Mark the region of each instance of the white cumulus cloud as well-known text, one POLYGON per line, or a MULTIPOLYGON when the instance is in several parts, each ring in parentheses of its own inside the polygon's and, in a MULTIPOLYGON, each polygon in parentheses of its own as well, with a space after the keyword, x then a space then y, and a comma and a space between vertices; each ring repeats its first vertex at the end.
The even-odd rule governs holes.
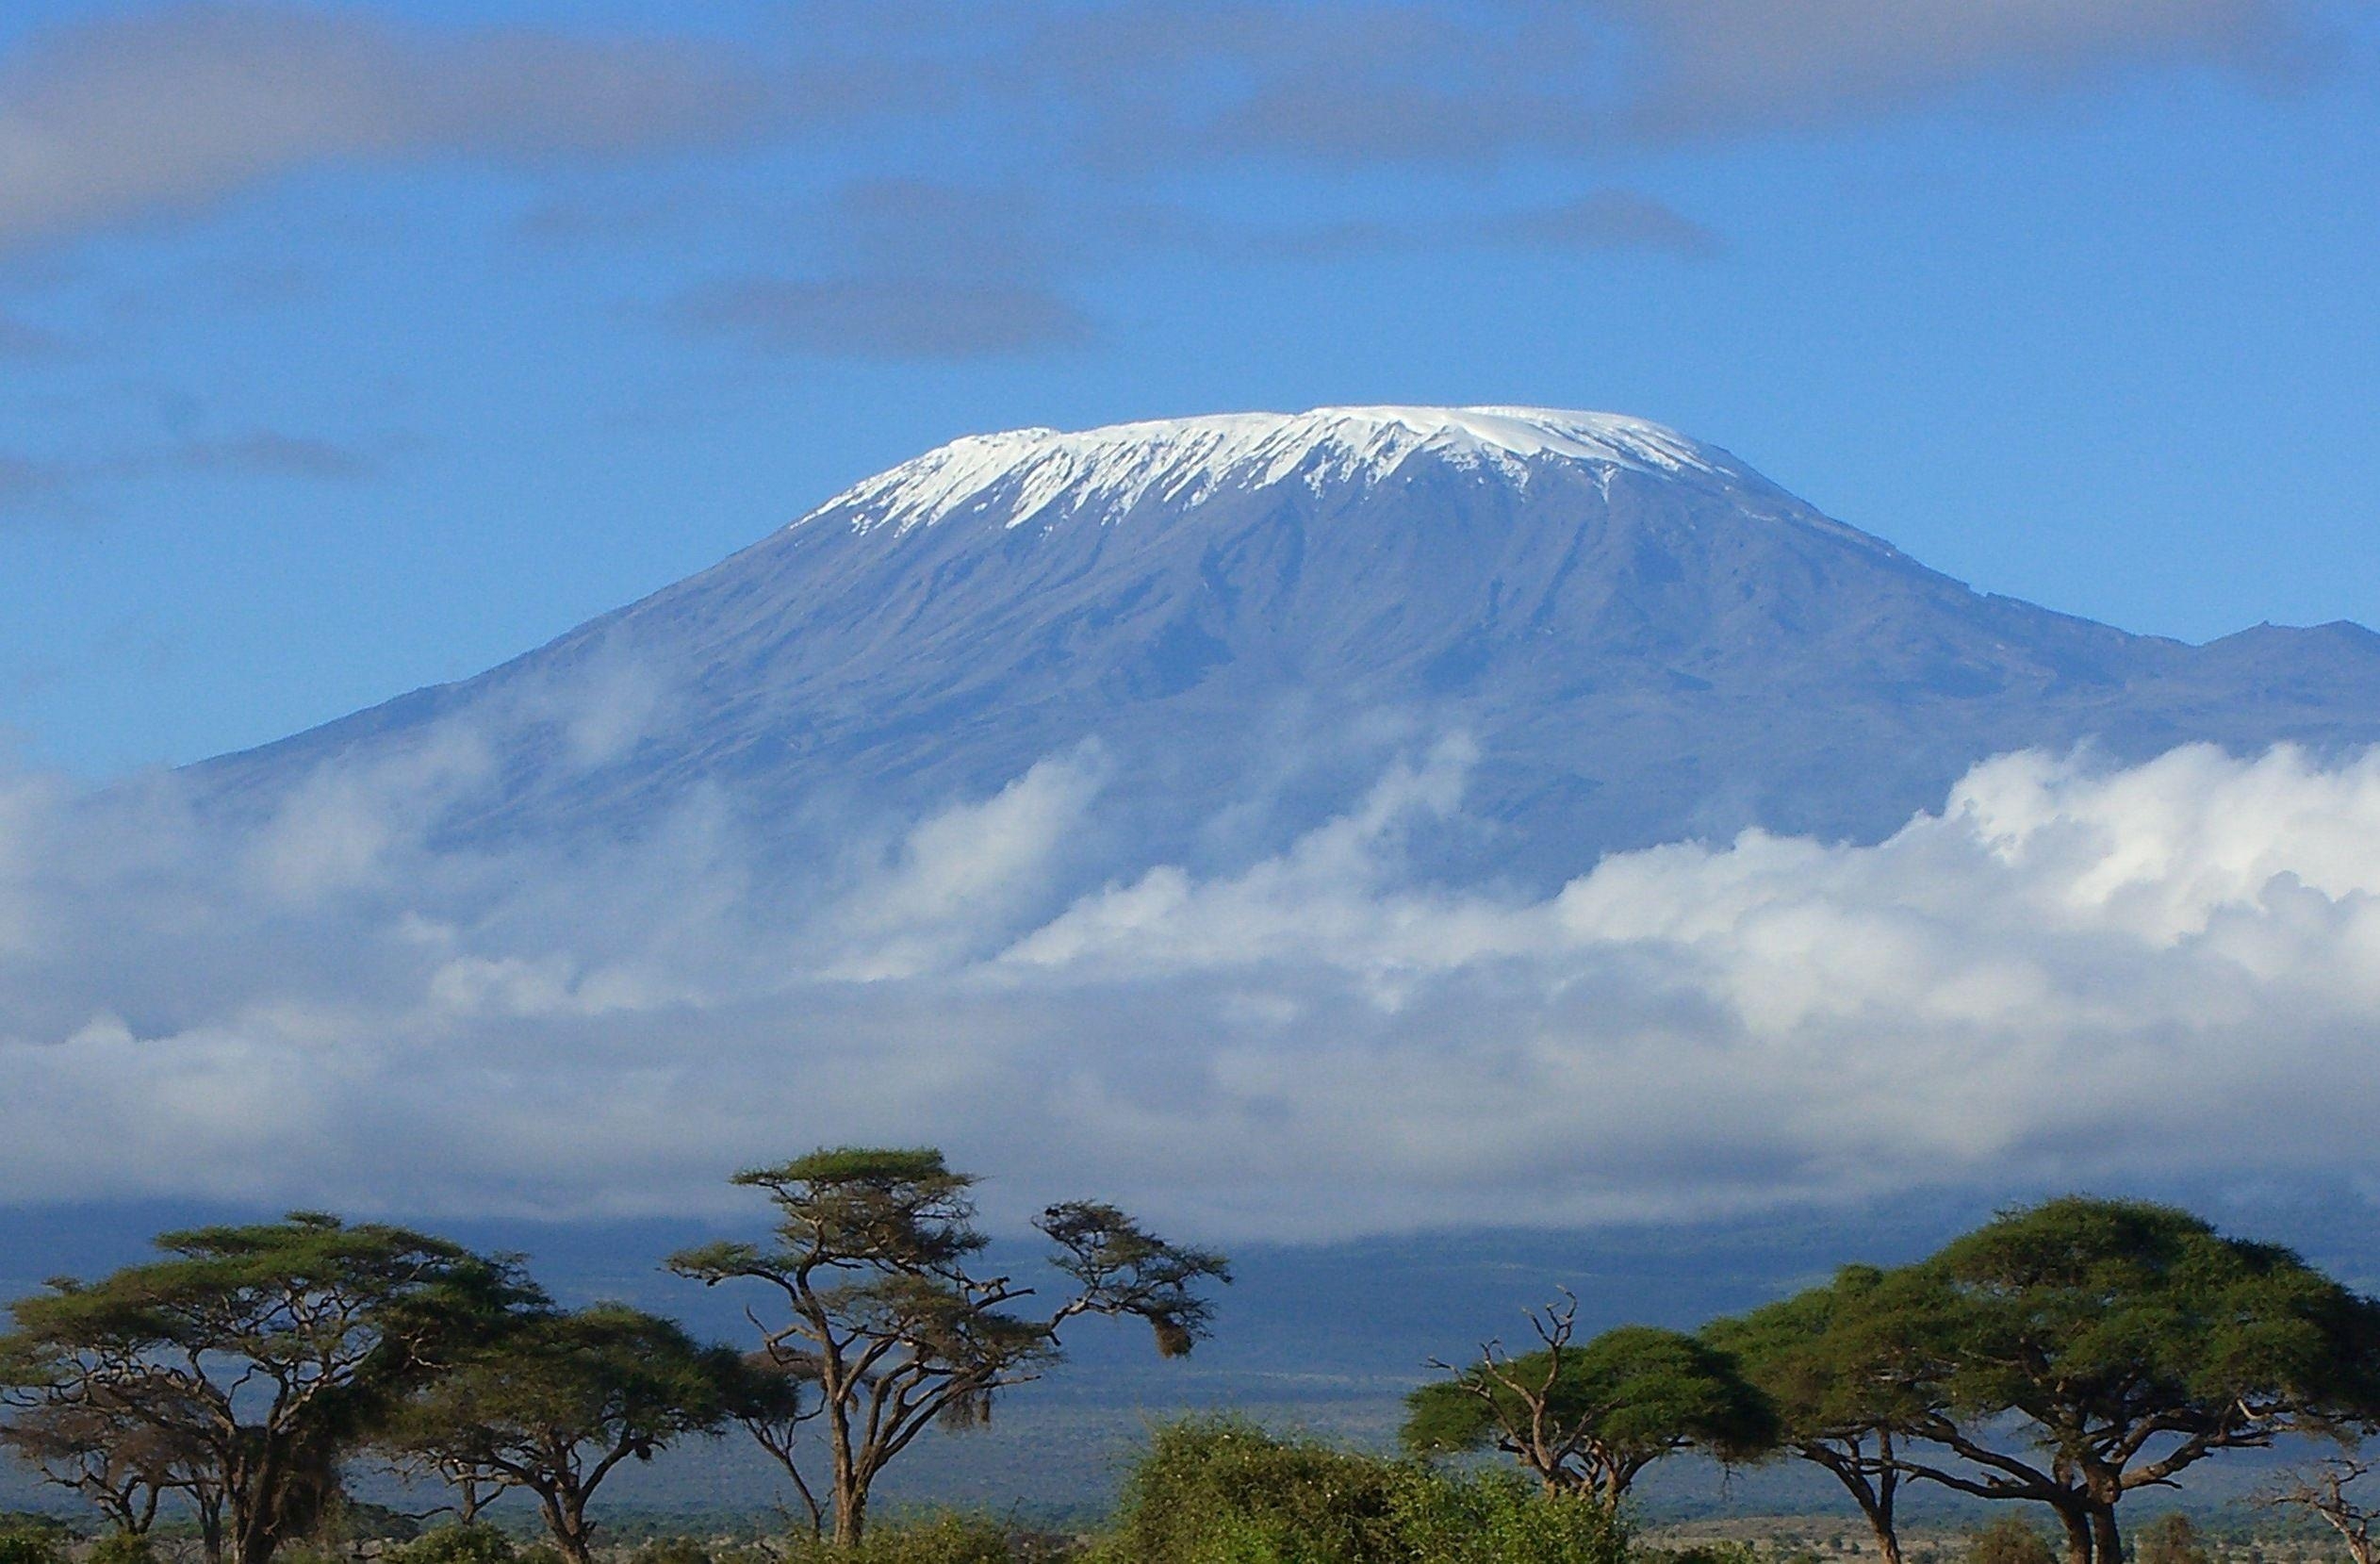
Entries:
POLYGON ((468 733, 454 733, 389 770, 328 769, 262 819, 223 819, 169 777, 94 798, 29 776, 0 782, 0 1087, 12 1106, 0 1178, 15 1202, 172 1194, 435 1211, 633 1212, 705 1207, 733 1166, 829 1141, 939 1142, 1006 1191, 1108 1193, 1190 1228, 1239 1236, 1328 1236, 1482 1218, 1533 1224, 1710 1214, 1915 1187, 2156 1186, 2225 1172, 2349 1180, 2367 1173, 2380 1002, 2380 760, 2184 749, 2128 770, 2028 752, 1988 762, 1888 841, 1858 847, 1760 834, 1615 855, 1551 896, 1420 879, 1402 851, 1408 833, 1459 817, 1472 749, 1457 736, 1415 751, 1325 825, 1221 873, 1137 860, 1099 828, 1108 762, 1096 748, 1050 758, 991 797, 959 801, 887 841, 850 837, 796 874, 767 868, 770 830, 709 794, 632 845, 441 847, 432 826, 499 780, 468 733))

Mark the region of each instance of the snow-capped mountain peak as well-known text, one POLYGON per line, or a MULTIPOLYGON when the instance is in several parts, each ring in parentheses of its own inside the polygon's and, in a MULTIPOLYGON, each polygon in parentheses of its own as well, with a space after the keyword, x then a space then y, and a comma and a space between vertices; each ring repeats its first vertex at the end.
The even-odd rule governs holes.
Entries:
POLYGON ((501 766, 502 788, 441 819, 454 841, 648 831, 692 799, 727 799, 796 848, 795 822, 833 817, 832 799, 899 816, 993 796, 1049 758, 1097 750, 1107 828, 1158 864, 1277 848, 1330 817, 1428 734, 1461 733, 1481 756, 1461 798, 1466 824, 1417 851, 1448 876, 1559 881, 1613 848, 1763 829, 1873 841, 1897 829, 1982 757, 2033 746, 2137 760, 2194 739, 2253 749, 2282 738, 2319 748, 2380 742, 2380 637, 2362 632, 2261 632, 2194 649, 1977 593, 1803 503, 1720 450, 1633 418, 1524 409, 1375 406, 1195 418, 1066 433, 1038 428, 960 439, 872 479, 723 562, 474 680, 419 693, 204 771, 218 797, 251 810, 303 794, 317 768, 446 753, 456 733, 501 766))
POLYGON ((1092 512, 1115 521, 1143 503, 1193 503, 1222 489, 1265 487, 1297 478, 1315 491, 1376 486, 1422 451, 1461 465, 1493 465, 1525 483, 1530 462, 1548 459, 1676 476, 1744 474, 1733 459, 1659 424, 1620 415, 1505 406, 1459 407, 1363 406, 1321 408, 1299 414, 1247 413, 1125 423, 1075 432, 1030 428, 960 438, 863 482, 802 519, 837 517, 858 531, 906 530, 995 505, 1005 525, 1014 526, 1058 503, 1071 516, 1092 512))

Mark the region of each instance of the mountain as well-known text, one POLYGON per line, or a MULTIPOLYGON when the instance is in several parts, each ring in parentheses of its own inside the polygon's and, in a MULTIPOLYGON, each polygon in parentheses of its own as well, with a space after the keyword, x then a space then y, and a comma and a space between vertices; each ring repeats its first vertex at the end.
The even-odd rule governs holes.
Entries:
POLYGON ((1434 848, 1449 871, 1545 881, 1578 870, 1605 849, 1761 827, 1860 840, 1884 836, 1989 754, 2092 741, 2115 759, 2137 759, 2192 739, 2248 749, 2286 739, 2323 749, 2380 740, 2380 637, 2354 625, 2253 629, 2202 647, 2136 634, 1969 588, 1796 499, 1725 452, 1633 418, 1529 409, 1371 407, 1186 419, 1066 433, 1039 428, 960 439, 861 484, 723 563, 475 679, 417 692, 267 748, 205 763, 196 774, 227 805, 263 806, 323 764, 417 758, 461 724, 488 747, 500 783, 457 803, 439 828, 451 837, 634 831, 671 804, 711 788, 760 819, 813 815, 829 801, 896 813, 993 791, 1045 757, 1096 742, 1113 817, 1148 851, 1228 857, 1339 809, 1389 758, 1457 731, 1477 744, 1464 832, 1434 848))

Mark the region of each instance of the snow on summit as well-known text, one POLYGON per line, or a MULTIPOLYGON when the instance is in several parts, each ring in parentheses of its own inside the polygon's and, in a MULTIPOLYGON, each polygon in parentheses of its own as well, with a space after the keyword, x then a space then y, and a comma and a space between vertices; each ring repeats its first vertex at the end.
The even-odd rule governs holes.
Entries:
POLYGON ((1067 514, 1095 511, 1112 521, 1148 500, 1162 504, 1194 502, 1222 488, 1260 488, 1298 476, 1314 489, 1370 486, 1423 451, 1460 464, 1495 464, 1525 481, 1527 462, 1549 458, 1678 476, 1742 472, 1732 459, 1660 424, 1615 414, 1501 406, 1465 407, 1325 407, 1300 414, 1249 413, 1131 422, 1075 432, 1031 428, 960 438, 863 482, 803 519, 834 515, 862 532, 889 526, 897 532, 975 509, 996 507, 1010 527, 1061 502, 1067 514))

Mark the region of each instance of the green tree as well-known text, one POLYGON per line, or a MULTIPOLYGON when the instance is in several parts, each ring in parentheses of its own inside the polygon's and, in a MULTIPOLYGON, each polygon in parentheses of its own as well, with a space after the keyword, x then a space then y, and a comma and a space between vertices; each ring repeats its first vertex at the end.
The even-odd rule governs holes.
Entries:
POLYGON ((62 1408, 96 1409, 169 1439, 214 1503, 201 1513, 208 1556, 265 1564, 281 1544, 307 1534, 336 1492, 339 1461, 384 1423, 406 1393, 451 1361, 529 1292, 509 1264, 403 1228, 302 1212, 276 1223, 172 1231, 155 1241, 165 1257, 87 1284, 63 1278, 11 1307, 14 1329, 0 1340, 8 1402, 38 1416, 62 1408))
POLYGON ((1874 1366, 1931 1409, 1911 1418, 1910 1429, 1942 1453, 1901 1454, 1900 1470, 1983 1498, 2039 1501, 2050 1507, 2065 1529, 2069 1564, 2123 1564, 2119 1503, 2222 1451, 2266 1446, 2290 1431, 2327 1431, 2380 1416, 2380 1304, 2355 1294, 2285 1248, 2226 1238, 2189 1212, 2147 1203, 2069 1197, 2005 1214, 1894 1279, 1889 1307, 1873 1317, 1874 1366))
POLYGON ((1894 1278, 1872 1266, 1843 1269, 1831 1284, 1801 1292, 1737 1318, 1715 1321, 1702 1331, 1704 1339, 1732 1355, 1777 1411, 1781 1448, 1830 1472, 1845 1488, 1868 1522, 1885 1564, 1902 1564, 1896 1508, 1904 1475, 1897 1462, 1906 1429, 1936 1408, 1937 1390, 1924 1375, 1910 1372, 1907 1351, 1894 1335, 1894 1278))
POLYGON ((2187 1515, 2175 1510, 2158 1518, 2139 1534, 2136 1552, 2139 1564, 2213 1564, 2211 1550, 2194 1522, 2187 1515))
POLYGON ((2056 1564, 2056 1552, 2039 1531, 2012 1514, 1995 1518, 1970 1537, 1966 1554, 1966 1564, 2056 1564))
POLYGON ((591 1556, 590 1502, 610 1473, 628 1459, 645 1461, 683 1436, 715 1431, 727 1422, 746 1369, 731 1348, 700 1346, 676 1323, 619 1305, 605 1304, 576 1312, 528 1317, 415 1393, 390 1426, 386 1444, 400 1461, 435 1472, 471 1490, 473 1508, 487 1496, 515 1487, 534 1495, 553 1542, 572 1564, 585 1564, 591 1556))
POLYGON ((814 1377, 829 1466, 827 1502, 836 1540, 848 1545, 863 1536, 869 1493, 877 1475, 930 1425, 966 1426, 988 1420, 996 1391, 1038 1377, 1061 1356, 1060 1332, 1082 1315, 1136 1316, 1152 1325, 1161 1356, 1185 1354, 1208 1327, 1212 1307, 1200 1288, 1230 1277, 1223 1257, 1166 1243, 1111 1206, 1077 1201, 1048 1207, 1035 1225, 1054 1244, 1049 1265, 1067 1284, 1060 1297, 1031 1315, 1016 1311, 1037 1290, 977 1267, 986 1241, 974 1226, 973 1177, 951 1170, 933 1149, 838 1148, 736 1175, 735 1184, 763 1191, 778 1209, 775 1244, 718 1243, 676 1255, 671 1268, 706 1285, 748 1278, 777 1290, 786 1311, 782 1322, 765 1328, 762 1350, 789 1371, 814 1377))
POLYGON ((1574 1342, 1576 1300, 1529 1315, 1541 1346, 1516 1358, 1490 1341, 1475 1364, 1459 1371, 1438 1362, 1451 1375, 1410 1393, 1403 1437, 1408 1448, 1424 1455, 1489 1448, 1509 1454, 1551 1493, 1589 1493, 1615 1513, 1637 1475, 1653 1461, 1692 1446, 1732 1461, 1771 1449, 1778 1436, 1778 1420, 1766 1395, 1745 1378, 1730 1355, 1693 1336, 1650 1326, 1619 1326, 1581 1344, 1574 1342))

